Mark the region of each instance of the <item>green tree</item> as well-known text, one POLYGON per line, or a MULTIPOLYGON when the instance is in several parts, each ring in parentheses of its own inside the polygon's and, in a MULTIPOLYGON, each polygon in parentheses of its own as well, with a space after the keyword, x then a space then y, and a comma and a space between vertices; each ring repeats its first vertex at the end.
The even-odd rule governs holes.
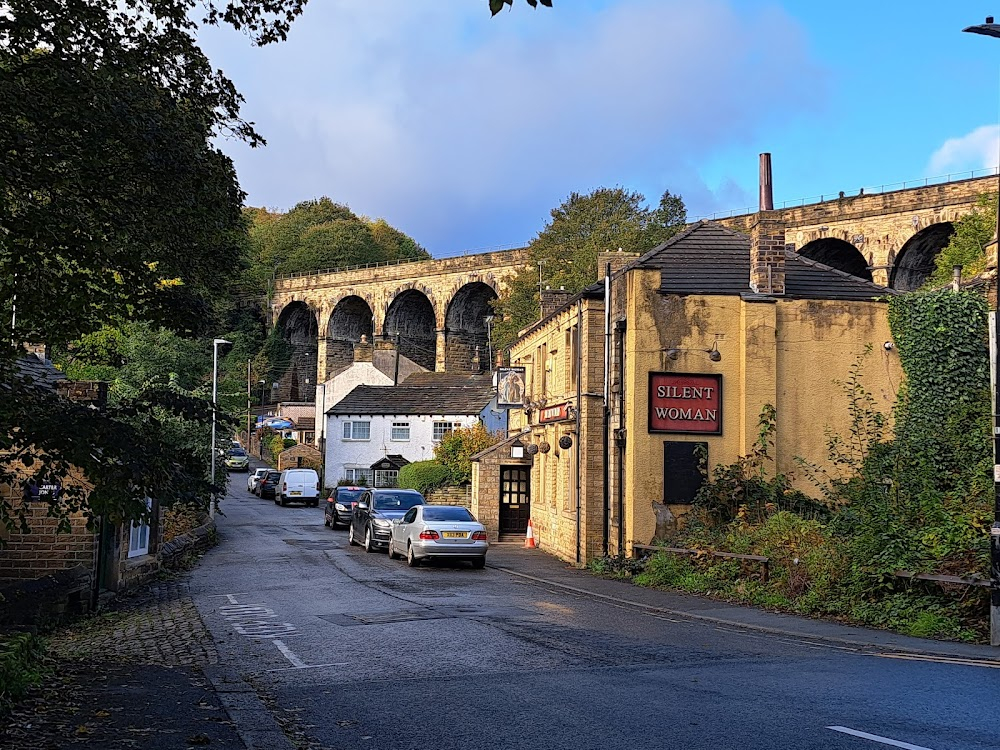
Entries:
POLYGON ((472 427, 457 429, 443 437, 434 450, 435 461, 448 469, 450 473, 449 483, 458 485, 470 482, 472 477, 471 457, 495 444, 499 441, 499 437, 488 431, 482 423, 478 423, 472 427))
POLYGON ((656 209, 647 208, 643 194, 619 188, 597 188, 588 194, 573 193, 559 206, 551 211, 551 220, 529 245, 530 264, 520 270, 496 305, 499 319, 494 328, 494 341, 498 350, 506 348, 514 341, 519 330, 539 318, 539 266, 543 285, 578 292, 598 279, 597 258, 599 252, 621 249, 628 251, 646 251, 663 242, 682 228, 687 218, 682 197, 664 192, 656 209))
POLYGON ((964 216, 954 223, 954 232, 948 244, 934 259, 935 269, 925 282, 924 287, 931 289, 948 284, 952 279, 952 270, 955 265, 963 267, 963 276, 973 276, 985 270, 987 259, 986 247, 992 240, 996 230, 997 202, 996 194, 981 196, 972 212, 964 216))
MULTIPOLYGON (((494 16, 500 12, 505 4, 513 7, 513 0, 489 0, 489 5, 492 15, 494 16)), ((536 8, 540 4, 546 7, 552 7, 552 0, 525 0, 531 7, 536 8)))

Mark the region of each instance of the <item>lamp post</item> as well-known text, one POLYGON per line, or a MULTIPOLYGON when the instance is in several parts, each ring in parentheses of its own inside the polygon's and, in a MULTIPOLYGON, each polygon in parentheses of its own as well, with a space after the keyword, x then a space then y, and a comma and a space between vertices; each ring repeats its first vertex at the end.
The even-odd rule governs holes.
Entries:
POLYGON ((320 427, 318 444, 321 454, 321 480, 324 492, 326 487, 326 440, 325 436, 326 418, 325 412, 326 390, 326 383, 321 383, 317 385, 321 389, 320 402, 320 407, 317 411, 316 416, 319 421, 316 426, 320 427))
MULTIPOLYGON (((211 438, 211 483, 215 485, 216 463, 216 434, 217 412, 218 368, 218 349, 220 345, 228 345, 232 343, 224 339, 217 338, 213 340, 213 365, 212 388, 212 415, 211 438)), ((215 502, 210 503, 210 516, 214 518, 215 512, 215 502)))
MULTIPOLYGON (((261 405, 260 424, 263 425, 264 415, 264 408, 265 390, 266 380, 260 379, 258 382, 261 388, 261 399, 260 403, 261 405)), ((259 431, 257 432, 258 438, 258 450, 260 459, 263 460, 263 447, 259 431)))
MULTIPOLYGON (((990 545, 991 556, 990 561, 991 593, 990 622, 991 626, 991 645, 1000 647, 1000 416, 998 406, 997 380, 1000 379, 1000 314, 994 310, 993 317, 993 401, 994 494, 994 520, 991 528, 990 545)), ((1000 38, 1000 24, 995 24, 993 16, 988 16, 984 24, 966 27, 963 31, 992 37, 1000 38)), ((995 240, 1000 256, 1000 202, 998 208, 995 240)), ((1000 183, 1000 164, 998 164, 998 183, 1000 183)), ((998 201, 1000 201, 1000 184, 998 184, 998 201)))

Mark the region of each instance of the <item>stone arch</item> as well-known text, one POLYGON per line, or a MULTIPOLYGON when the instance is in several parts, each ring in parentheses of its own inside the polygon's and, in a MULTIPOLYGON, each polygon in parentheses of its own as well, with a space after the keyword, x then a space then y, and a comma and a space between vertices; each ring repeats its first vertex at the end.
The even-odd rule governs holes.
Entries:
POLYGON ((326 360, 328 373, 340 368, 348 366, 353 362, 353 345, 366 335, 370 342, 374 332, 374 314, 370 303, 358 295, 352 294, 344 297, 337 302, 329 316, 326 327, 326 360))
POLYGON ((806 258, 823 264, 868 281, 873 279, 869 264, 862 253, 852 244, 842 239, 831 237, 827 237, 810 241, 799 250, 799 254, 806 258))
POLYGON ((279 379, 276 397, 278 401, 312 401, 315 396, 319 331, 316 312, 304 301, 291 301, 281 311, 277 320, 276 326, 282 338, 289 346, 289 361, 286 369, 279 379))
POLYGON ((492 302, 498 297, 494 287, 482 281, 472 281, 459 288, 453 295, 445 314, 445 370, 451 372, 481 372, 489 368, 489 350, 485 317, 493 314, 492 302))
POLYGON ((896 255, 889 279, 889 286, 900 291, 914 291, 924 284, 935 268, 935 258, 948 243, 955 230, 952 222, 940 222, 923 228, 911 237, 902 247, 896 255))
POLYGON ((428 370, 434 370, 436 358, 436 316, 434 306, 426 293, 417 289, 410 288, 400 291, 392 300, 387 309, 383 326, 383 335, 393 338, 399 337, 399 353, 410 359, 428 370))

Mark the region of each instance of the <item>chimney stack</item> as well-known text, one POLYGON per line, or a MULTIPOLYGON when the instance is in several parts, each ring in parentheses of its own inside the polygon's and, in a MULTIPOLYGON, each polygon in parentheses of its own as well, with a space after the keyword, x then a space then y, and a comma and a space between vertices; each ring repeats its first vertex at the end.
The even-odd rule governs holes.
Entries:
POLYGON ((768 211, 773 210, 773 193, 772 176, 771 153, 761 153, 759 156, 759 211, 768 211))
POLYGON ((354 362, 373 362, 373 346, 369 343, 366 335, 362 335, 360 341, 354 344, 354 362))

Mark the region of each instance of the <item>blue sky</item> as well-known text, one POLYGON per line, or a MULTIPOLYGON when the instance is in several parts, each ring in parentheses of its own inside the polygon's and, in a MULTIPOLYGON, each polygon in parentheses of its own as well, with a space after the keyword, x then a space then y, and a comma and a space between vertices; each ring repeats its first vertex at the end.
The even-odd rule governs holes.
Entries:
POLYGON ((285 210, 301 200, 326 195, 363 215, 384 218, 413 237, 437 257, 528 241, 543 228, 550 211, 571 193, 616 185, 640 191, 654 204, 664 189, 683 196, 692 217, 749 206, 756 202, 757 153, 773 153, 775 202, 996 166, 1000 100, 1000 40, 960 32, 1000 9, 1000 3, 878 0, 818 3, 813 0, 554 0, 556 8, 532 10, 523 0, 491 20, 484 0, 311 0, 286 43, 258 50, 233 31, 204 31, 204 48, 247 97, 244 112, 269 142, 255 151, 228 140, 220 144, 234 159, 250 204, 285 210))

